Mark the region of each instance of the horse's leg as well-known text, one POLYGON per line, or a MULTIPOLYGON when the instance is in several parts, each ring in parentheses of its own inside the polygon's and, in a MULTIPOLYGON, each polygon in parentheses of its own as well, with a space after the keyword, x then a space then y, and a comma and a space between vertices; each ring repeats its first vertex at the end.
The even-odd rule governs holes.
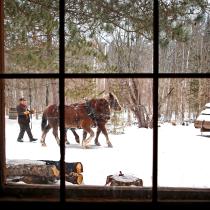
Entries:
POLYGON ((83 140, 85 140, 87 136, 87 132, 83 129, 83 140))
POLYGON ((113 147, 109 139, 107 131, 104 123, 100 123, 99 125, 98 123, 98 127, 99 127, 106 138, 106 142, 108 146, 109 147, 113 147))
POLYGON ((75 128, 71 128, 71 130, 75 137, 76 142, 79 143, 80 143, 79 135, 76 133, 75 128))
POLYGON ((86 131, 86 132, 90 134, 90 135, 87 139, 83 139, 82 144, 83 147, 86 148, 87 148, 87 144, 90 143, 90 142, 94 136, 94 134, 93 130, 89 127, 86 126, 82 128, 86 131))
POLYGON ((57 126, 53 126, 53 134, 56 140, 58 145, 60 145, 60 140, 58 136, 58 127, 57 126))
POLYGON ((68 128, 65 128, 65 142, 66 144, 70 144, 67 138, 67 134, 68 128))
POLYGON ((46 146, 45 139, 47 134, 51 128, 52 127, 48 124, 43 130, 40 142, 41 142, 42 146, 46 146))
POLYGON ((95 145, 100 146, 101 146, 99 142, 98 143, 98 138, 101 132, 101 129, 99 127, 98 125, 96 135, 94 142, 95 140, 95 145))

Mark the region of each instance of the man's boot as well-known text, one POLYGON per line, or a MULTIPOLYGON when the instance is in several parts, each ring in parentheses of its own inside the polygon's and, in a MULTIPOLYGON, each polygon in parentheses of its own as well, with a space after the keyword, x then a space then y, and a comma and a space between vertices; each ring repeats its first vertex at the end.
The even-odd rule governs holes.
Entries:
POLYGON ((31 137, 30 142, 37 141, 39 139, 33 138, 32 138, 31 137))

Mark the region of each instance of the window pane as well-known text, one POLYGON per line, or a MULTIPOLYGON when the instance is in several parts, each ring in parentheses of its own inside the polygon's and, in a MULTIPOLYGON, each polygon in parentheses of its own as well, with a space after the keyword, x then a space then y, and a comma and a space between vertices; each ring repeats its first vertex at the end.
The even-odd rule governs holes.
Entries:
MULTIPOLYGON (((80 163, 72 176, 66 178, 66 184, 71 186, 71 178, 77 184, 84 186, 125 186, 127 181, 131 183, 127 186, 135 185, 141 191, 143 183, 143 187, 152 187, 152 135, 153 131, 151 128, 153 110, 152 109, 152 92, 153 88, 151 79, 134 79, 128 78, 122 79, 100 78, 91 78, 89 79, 65 79, 65 101, 66 105, 65 112, 65 126, 67 130, 67 134, 68 144, 66 144, 66 153, 65 157, 66 163, 80 163), (84 130, 88 131, 84 141, 83 140, 84 130), (97 131, 103 131, 99 135, 97 140, 97 131), (107 140, 104 134, 106 128, 107 132, 107 140), (77 135, 72 132, 71 128, 73 128, 77 135), (84 170, 79 171, 82 165, 84 170), (139 179, 143 181, 142 185, 139 179), (118 179, 122 179, 120 182, 118 179)), ((151 199, 151 195, 147 199, 151 199)), ((130 196, 132 199, 132 192, 130 196)))
POLYGON ((5 72, 14 73, 26 73, 28 72, 33 73, 58 72, 58 58, 59 38, 58 34, 59 22, 59 13, 58 4, 59 4, 57 0, 40 0, 36 1, 16 0, 4 0, 4 9, 5 17, 4 21, 5 29, 5 72))
MULTIPOLYGON (((51 129, 45 141, 46 145, 41 141, 42 133, 41 127, 45 128, 48 122, 45 120, 49 113, 43 112, 49 104, 58 104, 58 80, 52 79, 17 79, 5 79, 5 130, 6 154, 7 176, 6 183, 29 184, 45 184, 57 186, 59 190, 59 178, 60 180, 59 170, 56 165, 60 159, 60 148, 55 140, 51 140, 54 138, 51 129)), ((58 112, 56 108, 52 112, 58 114, 54 116, 51 116, 54 121, 59 120, 58 112)))
POLYGON ((209 137, 209 130, 206 132, 201 131, 202 123, 205 119, 205 125, 208 129, 209 117, 209 108, 204 106, 210 101, 210 79, 200 79, 196 78, 186 79, 167 79, 160 79, 159 94, 159 107, 158 152, 158 187, 175 187, 198 188, 210 188, 209 180, 210 172, 208 165, 208 161, 210 157, 209 148, 210 144, 209 137), (200 112, 205 109, 205 113, 200 112))
POLYGON ((81 1, 70 0, 66 2, 65 30, 66 40, 66 71, 70 73, 135 73, 152 72, 153 66, 153 44, 152 40, 153 26, 153 1, 149 0, 143 1, 99 1, 95 0, 81 1))
POLYGON ((180 1, 164 0, 160 2, 160 41, 159 45, 160 55, 160 62, 159 68, 161 73, 201 73, 210 72, 210 40, 209 36, 210 30, 210 21, 208 9, 209 7, 209 1, 205 0, 197 1, 180 1))

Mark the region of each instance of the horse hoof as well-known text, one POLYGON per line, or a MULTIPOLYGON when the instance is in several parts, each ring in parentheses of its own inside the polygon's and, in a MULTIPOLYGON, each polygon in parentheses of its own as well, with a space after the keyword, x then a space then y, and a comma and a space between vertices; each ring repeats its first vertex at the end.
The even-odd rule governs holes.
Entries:
POLYGON ((83 143, 82 142, 82 147, 85 149, 89 149, 89 146, 87 144, 83 143))
POLYGON ((108 145, 109 148, 113 148, 112 144, 111 143, 109 144, 108 145))
POLYGON ((68 141, 66 141, 66 145, 70 145, 70 142, 68 141))
POLYGON ((80 140, 78 139, 75 140, 77 141, 75 142, 80 143, 80 140))
POLYGON ((95 142, 96 147, 97 146, 101 146, 101 144, 97 142, 98 143, 95 142))
POLYGON ((84 141, 82 141, 82 144, 81 144, 83 148, 87 147, 87 143, 84 141))
POLYGON ((42 146, 46 147, 47 146, 46 143, 42 143, 42 146))

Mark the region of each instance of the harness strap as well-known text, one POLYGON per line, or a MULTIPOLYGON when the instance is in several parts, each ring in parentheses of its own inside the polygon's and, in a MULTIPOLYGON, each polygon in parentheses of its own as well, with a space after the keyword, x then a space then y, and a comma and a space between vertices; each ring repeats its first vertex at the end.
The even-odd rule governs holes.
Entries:
POLYGON ((95 111, 92 107, 91 105, 91 101, 86 100, 85 107, 88 115, 96 124, 97 126, 97 115, 95 111))

